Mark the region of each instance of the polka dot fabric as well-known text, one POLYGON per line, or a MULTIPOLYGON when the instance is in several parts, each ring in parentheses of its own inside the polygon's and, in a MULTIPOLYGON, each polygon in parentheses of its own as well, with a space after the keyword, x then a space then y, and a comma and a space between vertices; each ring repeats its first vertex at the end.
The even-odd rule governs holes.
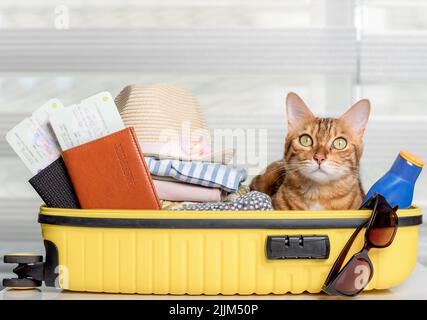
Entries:
POLYGON ((182 207, 176 210, 201 211, 250 211, 254 210, 258 211, 268 211, 273 210, 271 199, 268 195, 257 191, 252 191, 243 196, 239 197, 235 201, 231 202, 206 203, 194 204, 189 204, 182 207))

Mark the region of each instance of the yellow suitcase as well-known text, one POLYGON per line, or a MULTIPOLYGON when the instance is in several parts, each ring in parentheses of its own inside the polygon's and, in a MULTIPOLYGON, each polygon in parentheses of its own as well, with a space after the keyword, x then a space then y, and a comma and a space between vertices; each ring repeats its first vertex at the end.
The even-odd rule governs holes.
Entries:
MULTIPOLYGON (((370 215, 370 211, 305 211, 201 212, 56 209, 41 207, 39 218, 46 249, 45 261, 26 259, 19 270, 22 279, 30 277, 39 284, 44 280, 46 285, 76 291, 117 293, 215 295, 253 294, 318 293, 334 261, 356 227, 366 222, 370 215)), ((394 242, 387 249, 372 249, 369 254, 374 265, 374 275, 367 289, 386 289, 400 284, 410 275, 416 262, 419 226, 422 222, 421 209, 414 207, 410 209, 398 211, 399 226, 394 242)), ((362 249, 364 232, 357 239, 350 254, 362 249)), ((18 262, 26 256, 17 257, 6 262, 18 262)))

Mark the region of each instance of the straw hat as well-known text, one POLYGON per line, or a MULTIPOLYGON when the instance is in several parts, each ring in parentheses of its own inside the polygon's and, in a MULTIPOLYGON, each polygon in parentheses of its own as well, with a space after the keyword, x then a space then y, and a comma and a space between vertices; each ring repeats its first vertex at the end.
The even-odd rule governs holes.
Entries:
POLYGON ((193 160, 224 163, 228 163, 234 155, 234 149, 230 149, 213 152, 212 148, 210 131, 199 104, 191 92, 179 86, 166 84, 144 85, 130 85, 124 88, 115 99, 115 103, 126 126, 133 126, 137 136, 144 155, 160 158, 168 158, 184 160, 193 160))

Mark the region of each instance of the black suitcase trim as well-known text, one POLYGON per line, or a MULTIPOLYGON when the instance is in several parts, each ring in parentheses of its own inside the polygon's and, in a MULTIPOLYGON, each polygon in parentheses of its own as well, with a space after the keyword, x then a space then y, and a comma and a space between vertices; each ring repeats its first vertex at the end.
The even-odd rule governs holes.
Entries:
MULTIPOLYGON (((359 218, 325 219, 143 219, 121 218, 93 218, 62 216, 47 215, 40 213, 38 219, 38 223, 62 226, 89 227, 104 228, 137 228, 160 229, 318 229, 341 228, 355 228, 366 223, 369 219, 359 218)), ((399 227, 412 226, 422 224, 422 214, 417 216, 399 217, 399 227)))

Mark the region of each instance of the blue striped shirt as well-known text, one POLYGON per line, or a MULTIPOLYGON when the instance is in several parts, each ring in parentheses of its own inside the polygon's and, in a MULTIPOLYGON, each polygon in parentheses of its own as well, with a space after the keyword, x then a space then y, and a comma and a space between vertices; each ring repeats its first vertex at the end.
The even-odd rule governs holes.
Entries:
POLYGON ((243 182, 246 178, 246 169, 238 169, 217 163, 210 163, 195 161, 186 161, 167 159, 161 159, 161 160, 151 157, 145 157, 147 165, 151 174, 164 177, 170 177, 179 181, 208 187, 217 188, 230 192, 236 192, 241 182, 243 182))

